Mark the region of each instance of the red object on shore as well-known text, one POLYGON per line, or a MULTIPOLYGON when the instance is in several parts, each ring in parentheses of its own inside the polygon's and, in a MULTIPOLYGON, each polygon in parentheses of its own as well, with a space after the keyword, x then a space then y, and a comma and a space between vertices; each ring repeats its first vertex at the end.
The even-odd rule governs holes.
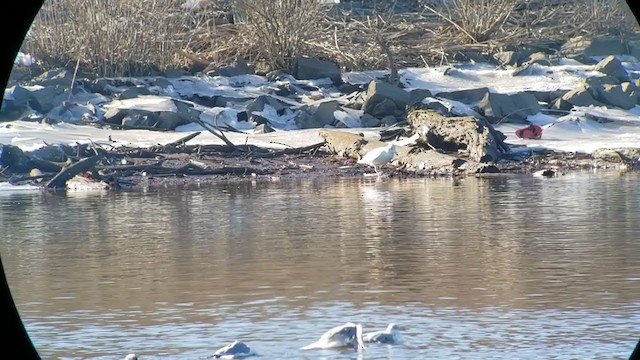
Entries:
POLYGON ((543 128, 538 125, 531 124, 525 128, 519 129, 515 132, 516 136, 520 138, 529 139, 534 139, 538 140, 541 139, 543 128))

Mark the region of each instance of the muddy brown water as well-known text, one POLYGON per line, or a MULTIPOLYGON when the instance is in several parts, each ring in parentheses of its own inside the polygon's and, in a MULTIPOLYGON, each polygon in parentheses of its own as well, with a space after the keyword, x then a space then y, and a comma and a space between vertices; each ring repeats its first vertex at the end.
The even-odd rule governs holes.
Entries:
POLYGON ((144 359, 203 359, 233 339, 244 341, 267 359, 627 359, 640 334, 640 173, 578 172, 549 180, 528 175, 489 178, 395 179, 325 179, 226 184, 199 188, 105 193, 0 193, 0 251, 10 287, 25 325, 40 354, 46 359, 120 359, 132 351, 144 359), (361 355, 349 350, 299 351, 330 328, 348 321, 362 322, 366 331, 381 329, 390 321, 403 325, 404 345, 369 345, 361 355))

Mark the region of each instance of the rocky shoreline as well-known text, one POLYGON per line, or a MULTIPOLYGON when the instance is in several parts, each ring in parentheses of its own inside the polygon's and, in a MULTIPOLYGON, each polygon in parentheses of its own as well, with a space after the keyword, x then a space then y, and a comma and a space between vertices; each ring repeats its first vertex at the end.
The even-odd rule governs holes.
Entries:
POLYGON ((295 74, 275 72, 258 76, 244 60, 200 74, 170 71, 161 76, 138 78, 80 78, 69 70, 53 69, 32 78, 34 69, 17 64, 4 94, 0 118, 2 128, 9 129, 16 120, 53 124, 70 124, 117 131, 142 130, 196 134, 181 141, 150 147, 94 141, 74 144, 49 144, 37 150, 25 151, 10 143, 0 144, 0 182, 46 184, 50 188, 64 187, 64 182, 49 183, 74 163, 99 156, 90 166, 71 173, 65 181, 81 174, 95 181, 105 181, 109 188, 118 188, 168 184, 325 177, 357 177, 371 172, 372 168, 355 163, 368 152, 389 142, 397 143, 397 154, 384 171, 386 176, 399 177, 460 176, 490 174, 532 173, 553 168, 552 174, 587 168, 637 169, 640 165, 640 150, 634 147, 604 148, 592 153, 563 152, 529 147, 506 142, 507 137, 495 125, 509 123, 524 127, 529 125, 528 117, 544 111, 570 112, 577 107, 602 107, 629 110, 638 105, 640 96, 640 68, 637 61, 623 62, 625 58, 636 59, 640 52, 640 42, 613 38, 575 38, 568 41, 555 53, 525 51, 496 53, 493 66, 508 72, 513 79, 551 73, 551 67, 568 61, 582 72, 566 68, 567 75, 582 79, 572 87, 502 93, 486 86, 444 91, 425 83, 424 71, 447 82, 463 82, 470 77, 466 63, 435 69, 401 69, 399 79, 390 79, 385 71, 344 74, 335 63, 307 57, 298 58, 295 74), (253 136, 278 131, 294 134, 297 129, 315 129, 321 141, 297 147, 286 144, 263 146, 234 143, 224 134, 245 134, 253 136), (213 134, 218 143, 206 144, 192 140, 201 132, 213 134))

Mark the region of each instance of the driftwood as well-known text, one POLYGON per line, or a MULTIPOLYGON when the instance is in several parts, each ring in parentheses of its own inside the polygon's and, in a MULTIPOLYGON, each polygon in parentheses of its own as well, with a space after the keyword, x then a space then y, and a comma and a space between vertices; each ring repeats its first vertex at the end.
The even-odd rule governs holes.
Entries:
POLYGON ((215 136, 222 140, 228 146, 234 149, 235 151, 236 147, 226 136, 225 136, 223 132, 210 125, 203 121, 199 119, 194 119, 193 122, 197 123, 215 136))
POLYGON ((182 147, 190 140, 201 134, 201 132, 197 132, 190 134, 179 139, 175 141, 168 143, 164 145, 153 147, 150 150, 154 152, 157 152, 173 150, 178 147, 182 147))
POLYGON ((103 157, 104 159, 104 153, 102 153, 97 155, 80 160, 64 168, 46 184, 46 187, 50 189, 64 188, 66 186, 66 182, 73 177, 78 174, 89 170, 95 166, 103 157))

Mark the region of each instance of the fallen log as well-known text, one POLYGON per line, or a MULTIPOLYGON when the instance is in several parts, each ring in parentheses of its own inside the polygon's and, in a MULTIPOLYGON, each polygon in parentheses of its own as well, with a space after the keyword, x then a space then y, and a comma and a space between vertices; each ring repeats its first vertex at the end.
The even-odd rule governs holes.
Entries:
POLYGON ((70 165, 65 167, 55 176, 46 184, 46 188, 51 189, 65 188, 66 182, 73 177, 78 174, 89 170, 93 168, 100 160, 104 158, 105 153, 102 153, 97 155, 80 160, 70 165))
POLYGON ((150 151, 155 152, 167 151, 170 149, 174 149, 178 147, 182 147, 190 140, 201 134, 201 132, 196 132, 191 134, 190 134, 179 139, 175 141, 162 145, 155 146, 150 148, 150 151))

